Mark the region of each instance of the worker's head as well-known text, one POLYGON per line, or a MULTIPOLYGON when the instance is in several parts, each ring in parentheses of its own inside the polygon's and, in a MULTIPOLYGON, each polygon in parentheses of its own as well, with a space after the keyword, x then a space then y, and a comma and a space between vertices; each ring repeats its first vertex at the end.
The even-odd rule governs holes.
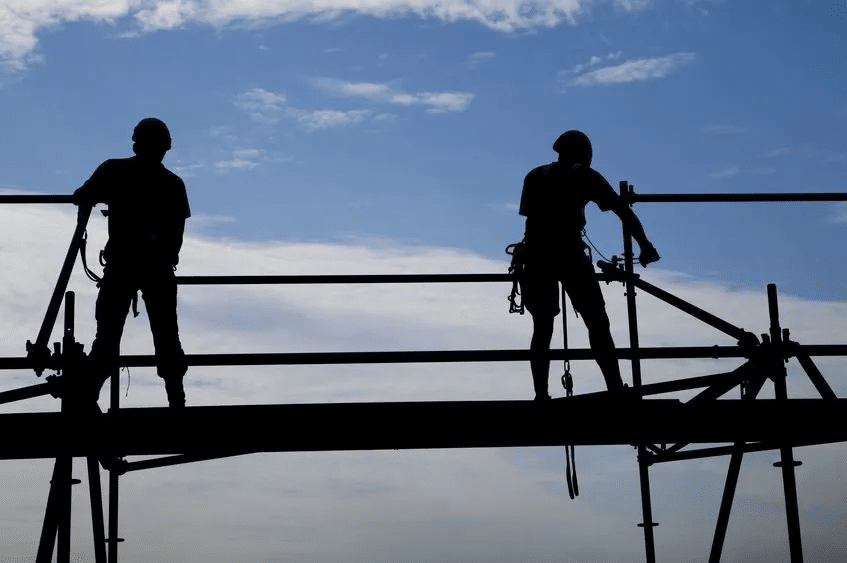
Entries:
POLYGON ((585 166, 590 166, 592 158, 592 148, 590 140, 586 134, 577 130, 570 130, 561 134, 553 144, 553 150, 559 154, 559 161, 572 164, 581 164, 585 166))
POLYGON ((140 121, 134 129, 132 137, 133 143, 133 150, 137 155, 145 157, 162 159, 164 155, 171 147, 171 137, 168 129, 164 122, 156 118, 145 118, 140 121))

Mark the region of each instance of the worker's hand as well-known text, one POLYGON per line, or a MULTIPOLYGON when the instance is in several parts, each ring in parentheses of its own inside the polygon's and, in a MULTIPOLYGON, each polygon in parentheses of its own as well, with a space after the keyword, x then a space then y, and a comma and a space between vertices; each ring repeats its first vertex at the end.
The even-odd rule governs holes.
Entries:
POLYGON ((652 244, 641 247, 641 251, 639 257, 639 262, 644 268, 649 264, 660 260, 660 256, 654 246, 652 244))

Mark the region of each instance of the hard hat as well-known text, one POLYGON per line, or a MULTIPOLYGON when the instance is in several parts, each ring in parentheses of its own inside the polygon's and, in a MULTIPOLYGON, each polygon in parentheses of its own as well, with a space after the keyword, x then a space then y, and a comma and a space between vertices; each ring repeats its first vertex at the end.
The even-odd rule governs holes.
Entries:
POLYGON ((132 141, 142 146, 167 150, 171 149, 171 137, 168 128, 164 122, 156 118, 145 118, 140 121, 133 130, 132 141))
POLYGON ((561 134, 556 140, 553 145, 553 150, 560 155, 560 159, 582 164, 590 166, 592 158, 592 148, 591 143, 587 135, 581 131, 577 130, 570 130, 561 134))

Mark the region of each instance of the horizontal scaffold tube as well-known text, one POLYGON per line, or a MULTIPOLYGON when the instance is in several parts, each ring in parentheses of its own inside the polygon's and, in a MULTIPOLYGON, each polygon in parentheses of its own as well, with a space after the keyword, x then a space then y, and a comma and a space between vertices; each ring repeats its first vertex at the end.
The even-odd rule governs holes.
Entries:
POLYGON ((847 201, 847 193, 827 192, 798 192, 790 193, 768 192, 764 193, 680 193, 652 194, 633 193, 626 198, 633 203, 684 203, 688 202, 701 203, 729 203, 782 202, 834 202, 847 201))
MULTIPOLYGON (((529 361, 530 353, 528 349, 514 350, 476 350, 332 352, 198 354, 186 354, 188 365, 199 366, 283 365, 432 363, 491 362, 529 361)), ((756 349, 737 346, 691 346, 687 347, 643 347, 638 349, 638 357, 643 360, 651 360, 693 358, 713 359, 730 358, 747 358, 756 349)), ((792 351, 801 352, 807 356, 847 356, 847 345, 797 345, 792 351)), ((551 350, 553 360, 590 360, 595 359, 590 349, 580 348, 566 351, 561 349, 551 350)), ((120 365, 130 367, 155 366, 154 355, 128 355, 120 357, 120 365)), ((0 358, 0 369, 31 369, 33 362, 24 357, 0 358)), ((618 348, 615 353, 619 359, 631 359, 634 354, 631 348, 618 348)))
POLYGON ((764 400, 721 400, 690 406, 674 400, 615 399, 605 394, 540 402, 528 401, 491 401, 305 404, 190 407, 180 410, 161 408, 123 409, 95 417, 81 418, 59 413, 0 414, 0 426, 16 430, 5 434, 0 459, 49 458, 58 455, 152 455, 199 454, 204 456, 257 452, 408 449, 580 445, 620 445, 677 442, 723 444, 741 441, 808 444, 847 440, 847 399, 828 401, 822 399, 764 400), (627 423, 596 424, 598 412, 614 413, 615 420, 627 423))

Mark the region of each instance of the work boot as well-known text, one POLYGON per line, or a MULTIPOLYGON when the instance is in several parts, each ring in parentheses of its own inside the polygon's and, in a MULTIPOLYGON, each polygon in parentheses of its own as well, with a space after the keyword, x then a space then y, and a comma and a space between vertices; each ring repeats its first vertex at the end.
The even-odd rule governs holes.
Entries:
POLYGON ((169 407, 177 409, 185 407, 185 394, 182 376, 177 378, 171 378, 165 379, 165 387, 168 399, 169 407))

